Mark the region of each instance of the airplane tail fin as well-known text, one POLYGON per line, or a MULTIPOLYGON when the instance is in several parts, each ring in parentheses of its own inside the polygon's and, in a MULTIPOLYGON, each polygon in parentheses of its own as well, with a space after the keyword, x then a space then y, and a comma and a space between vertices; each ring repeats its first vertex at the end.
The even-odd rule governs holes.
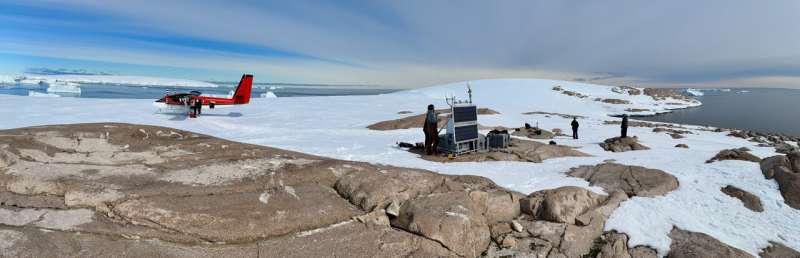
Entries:
POLYGON ((233 97, 234 99, 234 104, 245 104, 249 103, 251 95, 252 85, 253 79, 253 75, 248 74, 244 74, 241 79, 239 84, 236 89, 233 97))

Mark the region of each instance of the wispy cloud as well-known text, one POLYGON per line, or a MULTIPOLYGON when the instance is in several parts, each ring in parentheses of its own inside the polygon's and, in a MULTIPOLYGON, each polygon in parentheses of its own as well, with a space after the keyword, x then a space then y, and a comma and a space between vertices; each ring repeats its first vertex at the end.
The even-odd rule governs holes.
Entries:
POLYGON ((201 1, 109 1, 88 0, 62 1, 39 0, 20 3, 1 3, 0 19, 0 52, 121 63, 192 68, 230 73, 246 71, 285 81, 335 83, 355 83, 413 87, 451 81, 503 77, 537 77, 619 84, 680 85, 707 86, 733 82, 738 86, 792 86, 792 78, 800 78, 800 28, 797 24, 800 2, 792 1, 691 1, 648 2, 636 1, 507 1, 488 3, 484 1, 201 1))

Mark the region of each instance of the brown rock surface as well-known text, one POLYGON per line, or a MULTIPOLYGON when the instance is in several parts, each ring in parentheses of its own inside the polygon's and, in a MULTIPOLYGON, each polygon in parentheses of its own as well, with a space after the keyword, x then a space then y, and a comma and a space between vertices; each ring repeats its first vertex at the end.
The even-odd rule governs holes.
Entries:
POLYGON ((779 155, 777 156, 769 157, 761 161, 760 164, 761 169, 766 179, 775 179, 786 204, 796 209, 800 209, 800 170, 791 168, 794 162, 800 160, 797 155, 785 155, 787 156, 779 155))
POLYGON ((300 257, 337 255, 367 257, 387 257, 476 256, 485 251, 490 241, 488 223, 509 221, 520 216, 520 201, 524 196, 497 186, 488 179, 476 176, 445 176, 426 171, 335 160, 260 146, 238 143, 170 128, 125 124, 101 123, 34 127, 0 131, 0 224, 1 254, 19 257, 234 257, 276 256, 300 257))
POLYGON ((720 190, 727 195, 741 200, 745 207, 756 212, 761 212, 764 210, 761 202, 759 198, 751 193, 748 192, 734 186, 728 185, 720 190))
POLYGON ((588 157, 589 155, 569 146, 544 144, 536 141, 524 140, 511 138, 509 147, 505 149, 492 150, 484 153, 471 153, 457 156, 452 159, 444 155, 426 155, 419 149, 410 149, 409 151, 419 154, 425 160, 441 162, 473 162, 496 161, 516 161, 540 163, 547 159, 563 157, 588 157))
POLYGON ((674 227, 668 236, 673 240, 670 246, 670 251, 667 256, 670 258, 692 258, 715 257, 742 258, 749 258, 753 256, 743 251, 727 245, 712 237, 703 233, 685 231, 674 227))
POLYGON ((705 163, 711 163, 715 161, 728 160, 738 160, 756 162, 760 162, 761 160, 760 158, 748 152, 751 151, 744 147, 736 149, 728 149, 722 150, 717 154, 705 163))
POLYGON ((467 192, 452 192, 441 194, 425 196, 405 202, 400 209, 400 214, 397 219, 392 221, 392 225, 424 236, 440 243, 458 255, 470 257, 477 257, 488 247, 490 239, 489 227, 481 210, 485 210, 485 203, 475 202, 467 192))
POLYGON ((770 246, 763 249, 759 254, 760 257, 765 258, 800 258, 800 252, 792 249, 780 243, 770 242, 770 246))
MULTIPOLYGON (((367 129, 384 131, 389 130, 405 129, 414 128, 422 128, 423 124, 425 120, 425 113, 422 114, 396 119, 378 122, 367 126, 367 129)), ((450 109, 440 109, 435 111, 438 115, 438 124, 446 123, 449 115, 450 109)), ((500 114, 496 111, 492 110, 488 108, 478 108, 477 112, 479 116, 480 115, 487 115, 500 114)))
POLYGON ((619 137, 615 137, 607 139, 602 143, 599 144, 604 150, 614 152, 620 152, 640 150, 647 150, 650 148, 639 143, 637 137, 627 137, 623 138, 619 137))
POLYGON ((593 166, 582 166, 571 169, 568 175, 586 179, 592 186, 597 185, 602 187, 608 192, 619 190, 624 192, 629 196, 637 196, 650 197, 663 195, 673 190, 677 189, 679 183, 677 179, 673 176, 660 170, 647 168, 638 166, 631 166, 612 163, 603 163, 593 166))

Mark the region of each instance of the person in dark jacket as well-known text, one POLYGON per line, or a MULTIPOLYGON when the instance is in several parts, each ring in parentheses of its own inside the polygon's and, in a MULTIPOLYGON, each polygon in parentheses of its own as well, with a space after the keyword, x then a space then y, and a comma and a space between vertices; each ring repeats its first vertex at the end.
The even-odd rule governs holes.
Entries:
POLYGON ((621 127, 621 138, 625 138, 627 137, 628 123, 628 115, 626 114, 624 114, 622 118, 621 127))
POLYGON ((425 117, 425 121, 423 127, 423 131, 425 135, 425 148, 426 154, 431 155, 435 153, 438 147, 438 118, 434 110, 434 107, 431 103, 427 108, 427 112, 425 117))
POLYGON ((195 102, 195 106, 196 114, 199 115, 201 114, 202 104, 202 100, 198 99, 195 102))
POLYGON ((578 139, 578 130, 579 124, 575 117, 574 117, 571 123, 572 130, 573 134, 573 139, 578 139))

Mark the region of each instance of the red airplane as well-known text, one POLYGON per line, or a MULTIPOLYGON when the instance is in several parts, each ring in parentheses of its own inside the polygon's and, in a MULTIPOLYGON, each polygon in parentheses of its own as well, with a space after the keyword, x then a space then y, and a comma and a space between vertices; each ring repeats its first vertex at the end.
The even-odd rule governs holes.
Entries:
POLYGON ((190 109, 189 117, 195 117, 200 114, 203 105, 208 106, 211 110, 218 106, 224 106, 248 104, 251 96, 252 85, 253 79, 253 75, 248 74, 244 74, 241 79, 231 98, 218 97, 212 96, 202 96, 199 91, 192 91, 188 93, 180 93, 168 94, 154 102, 154 105, 161 110, 177 110, 184 111, 190 109))

